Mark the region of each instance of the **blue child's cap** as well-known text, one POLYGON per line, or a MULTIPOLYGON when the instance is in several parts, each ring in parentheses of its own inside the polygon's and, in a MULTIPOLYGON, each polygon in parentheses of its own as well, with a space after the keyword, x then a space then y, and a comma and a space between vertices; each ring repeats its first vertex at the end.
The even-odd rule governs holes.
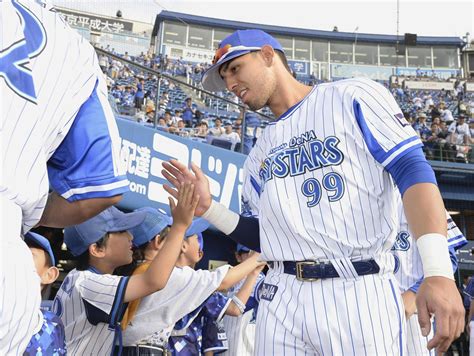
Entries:
POLYGON ((139 212, 124 213, 112 206, 90 219, 80 224, 68 227, 64 230, 64 242, 74 256, 78 256, 87 251, 88 247, 102 238, 109 232, 118 232, 132 229, 142 223, 146 216, 146 212, 141 211, 139 212))
POLYGON ((25 234, 24 239, 26 243, 31 242, 32 242, 40 247, 47 253, 50 258, 52 267, 56 265, 55 259, 49 240, 44 237, 43 236, 33 232, 29 232, 25 234))

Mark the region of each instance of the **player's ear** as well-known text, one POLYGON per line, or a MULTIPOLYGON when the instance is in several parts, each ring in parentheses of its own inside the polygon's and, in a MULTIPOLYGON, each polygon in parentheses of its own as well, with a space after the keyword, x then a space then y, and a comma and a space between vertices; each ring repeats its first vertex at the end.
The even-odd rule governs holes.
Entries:
POLYGON ((272 64, 274 59, 275 53, 274 48, 269 45, 264 45, 261 49, 261 53, 264 60, 267 65, 271 65, 272 64))
POLYGON ((45 271, 41 277, 41 282, 43 285, 47 285, 51 284, 56 281, 59 276, 59 270, 57 267, 53 266, 51 267, 50 267, 45 271))

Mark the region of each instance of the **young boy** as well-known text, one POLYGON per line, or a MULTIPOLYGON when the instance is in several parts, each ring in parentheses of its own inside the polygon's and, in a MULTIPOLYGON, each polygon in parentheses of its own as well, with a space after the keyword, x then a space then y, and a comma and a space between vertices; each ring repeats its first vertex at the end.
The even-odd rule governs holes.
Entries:
POLYGON ((184 233, 190 224, 198 200, 192 185, 185 185, 176 205, 170 197, 170 205, 174 220, 162 249, 151 262, 148 270, 142 274, 129 277, 124 277, 112 275, 113 271, 118 267, 128 264, 132 261, 132 236, 129 231, 143 222, 146 214, 142 211, 125 214, 113 207, 106 210, 83 223, 65 229, 65 243, 77 259, 77 267, 68 274, 55 298, 54 309, 61 318, 65 326, 68 352, 73 355, 109 355, 117 341, 121 346, 121 332, 119 324, 123 315, 124 303, 143 297, 164 288, 173 269, 180 252, 184 233))
MULTIPOLYGON (((55 258, 49 241, 43 236, 33 232, 28 232, 25 236, 24 241, 31 251, 37 273, 40 278, 41 293, 44 294, 45 289, 50 285, 56 281, 59 276, 59 270, 56 266, 55 258)), ((47 300, 43 300, 41 306, 41 310, 51 310, 52 304, 47 300)))
MULTIPOLYGON (((50 310, 51 303, 43 303, 48 301, 43 301, 41 307, 43 315, 43 324, 41 330, 33 335, 25 351, 25 355, 35 355, 39 354, 48 355, 66 355, 66 350, 64 328, 63 324, 60 318, 50 310)), ((46 238, 33 232, 28 232, 25 236, 24 241, 29 248, 32 254, 35 267, 40 280, 41 288, 42 292, 59 277, 59 271, 56 265, 54 255, 49 242, 46 238)))
MULTIPOLYGON (((210 332, 205 328, 213 323, 221 323, 224 315, 236 317, 244 313, 245 307, 256 281, 263 266, 260 266, 249 273, 249 274, 242 282, 238 291, 229 297, 217 292, 212 293, 200 306, 186 316, 176 324, 169 340, 169 344, 173 355, 178 356, 198 356, 206 351, 211 351, 209 345, 203 345, 204 339, 208 339, 211 335, 207 335, 203 332, 210 332)), ((193 267, 203 257, 203 240, 201 234, 197 234, 197 239, 199 247, 199 254, 196 258, 192 250, 183 251, 178 259, 177 266, 186 266, 193 267)), ((216 351, 227 349, 227 343, 220 345, 214 345, 213 349, 216 351)), ((187 239, 194 238, 192 236, 187 239)))
MULTIPOLYGON (((210 226, 204 219, 196 219, 185 234, 186 238, 182 243, 180 254, 167 286, 161 291, 135 302, 131 303, 128 308, 124 320, 124 355, 141 350, 163 348, 166 344, 176 322, 197 308, 212 295, 214 291, 227 289, 263 264, 257 261, 258 255, 249 258, 248 262, 232 270, 228 265, 220 267, 214 272, 202 270, 195 271, 192 267, 202 258, 202 252, 199 241, 201 233, 210 226)), ((140 263, 132 275, 143 273, 149 263, 157 253, 162 253, 162 247, 169 237, 168 227, 170 220, 168 216, 148 207, 144 223, 132 230, 135 237, 134 242, 138 248, 135 254, 135 260, 140 263)), ((239 307, 229 301, 227 308, 228 312, 237 315, 240 311, 239 307)), ((250 286, 248 293, 252 290, 250 286)))

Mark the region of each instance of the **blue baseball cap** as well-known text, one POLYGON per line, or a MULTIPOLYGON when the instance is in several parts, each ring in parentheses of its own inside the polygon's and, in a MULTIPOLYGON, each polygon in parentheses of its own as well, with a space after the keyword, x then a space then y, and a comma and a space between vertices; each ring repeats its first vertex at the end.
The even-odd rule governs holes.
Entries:
POLYGON ((92 244, 98 241, 108 233, 130 230, 139 225, 143 222, 146 216, 146 212, 140 211, 138 212, 124 213, 112 206, 102 212, 94 217, 80 224, 68 227, 64 230, 64 242, 74 256, 78 256, 87 251, 88 247, 92 244))
POLYGON ((156 209, 150 207, 146 207, 135 210, 136 211, 142 211, 146 213, 146 217, 142 223, 131 230, 133 237, 133 243, 132 241, 134 247, 139 247, 149 242, 166 227, 172 224, 172 219, 166 214, 162 213, 156 209))
POLYGON ((252 29, 248 30, 238 30, 228 36, 220 43, 215 55, 212 66, 203 74, 202 81, 202 85, 205 90, 212 91, 222 91, 226 89, 226 85, 219 72, 220 65, 238 57, 254 51, 260 50, 263 46, 268 45, 272 46, 276 50, 278 50, 284 53, 283 47, 281 45, 277 40, 265 32, 257 29, 252 29))
POLYGON ((241 244, 237 244, 236 250, 237 252, 241 252, 246 253, 251 251, 250 249, 245 246, 241 244))
POLYGON ((38 246, 47 253, 51 261, 51 265, 53 266, 57 265, 56 264, 55 258, 49 241, 44 237, 43 236, 33 232, 29 232, 24 235, 24 240, 28 245, 28 242, 31 242, 38 246))
MULTIPOLYGON (((173 221, 172 217, 153 208, 147 207, 135 210, 147 213, 143 223, 130 230, 134 238, 133 243, 134 247, 139 247, 149 242, 166 227, 172 225, 173 221)), ((204 218, 195 218, 185 233, 185 238, 189 237, 193 235, 198 235, 198 239, 202 239, 202 232, 208 229, 210 225, 204 218)))

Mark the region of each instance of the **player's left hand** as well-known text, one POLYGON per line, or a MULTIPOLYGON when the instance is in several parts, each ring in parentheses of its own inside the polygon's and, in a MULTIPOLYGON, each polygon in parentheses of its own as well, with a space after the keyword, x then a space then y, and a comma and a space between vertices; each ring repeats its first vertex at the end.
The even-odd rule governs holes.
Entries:
POLYGON ((436 348, 437 352, 446 352, 451 343, 460 336, 464 329, 464 317, 465 311, 462 302, 461 297, 453 280, 443 277, 434 276, 425 278, 418 291, 416 301, 419 322, 423 336, 427 336, 431 328, 430 318, 433 313, 435 317, 435 333, 433 338, 429 341, 427 346, 429 350, 436 348))

